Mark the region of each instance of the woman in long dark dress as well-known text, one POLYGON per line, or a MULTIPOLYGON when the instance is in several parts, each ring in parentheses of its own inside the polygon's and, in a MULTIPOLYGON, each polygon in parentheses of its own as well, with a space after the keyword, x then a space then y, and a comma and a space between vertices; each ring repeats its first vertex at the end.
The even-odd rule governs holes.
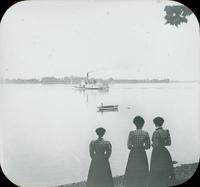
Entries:
POLYGON ((136 130, 132 131, 129 133, 128 142, 128 149, 130 149, 129 157, 128 160, 125 173, 124 183, 125 187, 146 187, 147 185, 147 180, 149 172, 148 166, 148 162, 145 150, 150 148, 150 141, 149 134, 145 131, 141 130, 144 124, 144 120, 142 117, 138 116, 134 118, 133 122, 136 126, 136 130))
POLYGON ((111 144, 109 141, 105 141, 103 138, 103 134, 104 135, 106 130, 103 128, 97 128, 96 131, 98 138, 97 140, 91 141, 90 146, 90 154, 91 158, 92 158, 88 175, 87 184, 86 186, 89 187, 114 187, 113 182, 112 175, 109 162, 109 159, 111 155, 111 144))
POLYGON ((170 154, 166 147, 171 145, 171 139, 170 135, 169 130, 165 130, 162 128, 164 121, 164 119, 160 117, 156 117, 153 121, 155 125, 156 129, 152 137, 152 143, 153 149, 151 158, 150 169, 149 187, 164 187, 171 186, 175 181, 172 158, 170 154))

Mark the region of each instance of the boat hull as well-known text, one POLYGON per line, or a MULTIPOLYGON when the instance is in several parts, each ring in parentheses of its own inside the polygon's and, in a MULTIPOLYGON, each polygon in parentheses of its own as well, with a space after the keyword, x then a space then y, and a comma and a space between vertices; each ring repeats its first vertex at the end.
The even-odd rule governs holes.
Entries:
POLYGON ((119 109, 117 108, 114 108, 110 109, 99 109, 99 111, 114 111, 119 109))
POLYGON ((82 87, 79 86, 75 87, 75 88, 83 90, 105 90, 109 88, 110 87, 82 87))
POLYGON ((110 111, 114 110, 118 110, 118 105, 109 105, 107 106, 102 106, 96 107, 100 110, 110 110, 110 111))

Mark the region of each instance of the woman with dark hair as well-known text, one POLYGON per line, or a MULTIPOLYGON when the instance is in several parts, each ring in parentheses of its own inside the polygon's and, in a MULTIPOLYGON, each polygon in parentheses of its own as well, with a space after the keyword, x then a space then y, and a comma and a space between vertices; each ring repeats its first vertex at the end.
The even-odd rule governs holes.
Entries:
POLYGON ((146 187, 147 185, 147 180, 149 172, 148 166, 148 162, 145 150, 150 148, 150 141, 149 134, 145 131, 142 130, 144 123, 145 122, 143 118, 139 116, 136 116, 133 121, 136 127, 136 130, 132 131, 129 133, 128 142, 128 149, 130 149, 130 151, 128 161, 126 168, 124 182, 125 187, 146 187))
POLYGON ((97 128, 96 131, 98 138, 99 139, 91 141, 89 148, 90 150, 90 155, 92 159, 90 166, 90 167, 87 180, 87 187, 114 187, 113 182, 112 175, 108 158, 109 159, 111 155, 111 148, 112 150, 111 144, 109 141, 105 141, 103 138, 104 135, 106 131, 104 128, 97 128))
POLYGON ((164 119, 160 117, 156 117, 153 121, 155 125, 156 129, 153 134, 152 139, 152 143, 153 149, 151 157, 150 170, 149 186, 152 187, 166 187, 172 185, 175 179, 174 175, 173 164, 172 159, 169 152, 166 147, 171 145, 171 139, 169 131, 162 128, 164 121, 164 119))

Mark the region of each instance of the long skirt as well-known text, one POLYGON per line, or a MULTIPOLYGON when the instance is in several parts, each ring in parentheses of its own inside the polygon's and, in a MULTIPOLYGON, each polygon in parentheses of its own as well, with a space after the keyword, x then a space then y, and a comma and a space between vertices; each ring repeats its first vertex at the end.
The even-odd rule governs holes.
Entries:
POLYGON ((150 187, 165 187, 172 186, 175 181, 174 171, 173 166, 173 164, 171 156, 169 152, 165 147, 160 147, 162 148, 154 148, 152 152, 150 167, 149 186, 150 187))
POLYGON ((124 180, 124 186, 127 187, 146 187, 147 185, 147 180, 149 173, 148 166, 148 162, 145 150, 141 149, 134 149, 130 151, 128 160, 125 173, 124 180))
POLYGON ((112 175, 109 162, 108 159, 102 156, 100 157, 96 157, 92 159, 89 170, 87 181, 87 187, 114 187, 113 182, 112 175))

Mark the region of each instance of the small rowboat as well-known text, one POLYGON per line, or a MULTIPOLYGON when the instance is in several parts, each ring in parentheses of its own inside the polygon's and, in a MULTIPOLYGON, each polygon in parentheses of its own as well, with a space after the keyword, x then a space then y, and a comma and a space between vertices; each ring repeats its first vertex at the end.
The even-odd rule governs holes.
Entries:
POLYGON ((97 107, 101 112, 103 110, 106 111, 104 110, 108 111, 106 110, 110 111, 114 110, 118 110, 118 105, 105 105, 103 106, 104 105, 97 107))

